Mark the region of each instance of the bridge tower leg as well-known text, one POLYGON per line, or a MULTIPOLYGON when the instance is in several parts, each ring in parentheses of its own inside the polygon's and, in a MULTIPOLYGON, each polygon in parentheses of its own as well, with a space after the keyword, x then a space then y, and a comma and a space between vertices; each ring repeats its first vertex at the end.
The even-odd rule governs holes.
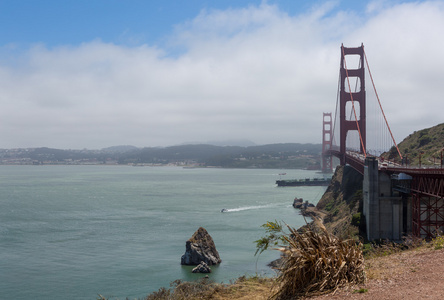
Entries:
POLYGON ((363 193, 363 213, 365 217, 366 223, 366 231, 368 240, 372 240, 381 238, 380 231, 380 211, 379 190, 379 182, 378 161, 373 157, 367 157, 365 161, 366 168, 364 168, 363 193))
POLYGON ((331 149, 332 143, 332 114, 330 113, 323 113, 323 129, 322 152, 322 172, 327 173, 329 173, 333 171, 332 166, 332 156, 327 154, 326 152, 331 149))
POLYGON ((361 137, 360 150, 363 153, 366 147, 366 105, 365 82, 364 55, 364 46, 353 48, 347 48, 342 45, 341 46, 340 86, 340 144, 341 164, 345 165, 346 140, 348 131, 358 131, 361 137), (359 55, 360 66, 356 69, 349 69, 346 65, 347 59, 344 57, 348 55, 359 55), (360 111, 356 111, 357 122, 354 117, 349 120, 346 119, 346 107, 349 108, 353 107, 357 110, 358 103, 360 111), (357 88, 360 90, 352 91, 345 88, 349 86, 349 82, 355 82, 358 80, 357 88), (347 107, 347 102, 351 106, 347 107))

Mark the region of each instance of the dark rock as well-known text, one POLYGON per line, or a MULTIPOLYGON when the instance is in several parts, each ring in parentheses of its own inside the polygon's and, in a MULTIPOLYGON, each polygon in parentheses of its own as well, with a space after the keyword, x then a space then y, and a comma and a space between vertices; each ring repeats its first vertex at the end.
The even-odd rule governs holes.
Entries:
POLYGON ((193 268, 192 273, 211 273, 211 269, 206 263, 202 261, 197 267, 193 268))
POLYGON ((299 209, 301 208, 303 203, 303 199, 301 198, 295 198, 293 203, 293 207, 299 209))
POLYGON ((218 264, 222 261, 216 248, 213 240, 209 234, 204 228, 200 227, 186 243, 186 249, 185 253, 181 258, 181 265, 199 265, 202 261, 209 265, 214 265, 218 264))
POLYGON ((304 202, 302 198, 295 198, 293 203, 293 207, 297 209, 305 210, 309 207, 315 207, 315 205, 306 201, 304 202))
POLYGON ((293 207, 296 209, 302 209, 302 203, 296 203, 298 204, 294 204, 293 207))
POLYGON ((282 256, 281 258, 271 261, 267 266, 273 269, 279 270, 280 269, 283 267, 283 261, 284 263, 282 256))

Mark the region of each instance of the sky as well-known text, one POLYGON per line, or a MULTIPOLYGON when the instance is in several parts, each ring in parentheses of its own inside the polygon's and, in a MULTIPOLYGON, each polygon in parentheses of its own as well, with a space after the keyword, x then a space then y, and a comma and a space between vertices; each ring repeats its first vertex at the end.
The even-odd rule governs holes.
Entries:
MULTIPOLYGON (((444 123, 444 1, 421 1, 379 0, 373 1, 223 0, 84 0, 70 1, 48 0, 0 0, 0 148, 49 147, 63 149, 98 149, 118 145, 152 147, 213 141, 249 140, 257 144, 286 143, 322 143, 322 113, 335 111, 337 96, 341 46, 358 47, 363 44, 378 94, 397 144, 414 131, 444 123)), ((370 94, 370 80, 366 79, 366 91, 370 94)))

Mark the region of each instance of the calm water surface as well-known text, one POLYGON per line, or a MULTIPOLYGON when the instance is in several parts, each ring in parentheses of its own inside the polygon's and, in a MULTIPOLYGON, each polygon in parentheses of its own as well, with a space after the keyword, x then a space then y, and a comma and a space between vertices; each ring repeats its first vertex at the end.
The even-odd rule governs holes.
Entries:
POLYGON ((312 171, 294 170, 244 169, 187 169, 171 167, 85 166, 0 166, 0 299, 95 299, 99 293, 112 299, 141 298, 176 279, 193 280, 203 276, 191 273, 192 267, 180 266, 180 258, 185 250, 185 241, 202 225, 213 238, 223 262, 209 275, 213 280, 226 283, 242 275, 255 274, 270 275, 274 274, 265 264, 278 257, 277 251, 267 251, 258 257, 254 257, 255 247, 254 241, 265 235, 261 225, 268 221, 281 220, 295 227, 303 226, 304 220, 291 205, 296 196, 317 204, 326 187, 296 187, 278 188, 275 184, 279 173, 286 172, 286 179, 313 177, 320 176, 312 171), (228 209, 228 213, 221 213, 222 208, 228 209))

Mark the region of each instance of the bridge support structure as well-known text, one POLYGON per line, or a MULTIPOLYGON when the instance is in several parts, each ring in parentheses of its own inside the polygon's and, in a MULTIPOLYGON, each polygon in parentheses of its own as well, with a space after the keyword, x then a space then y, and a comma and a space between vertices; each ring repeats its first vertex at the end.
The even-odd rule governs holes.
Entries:
MULTIPOLYGON (((429 239, 444 232, 444 182, 443 155, 441 150, 441 168, 428 169, 420 168, 405 168, 395 165, 383 165, 379 168, 377 159, 366 155, 366 112, 365 67, 366 60, 364 47, 361 43, 361 47, 348 48, 341 45, 341 57, 339 91, 339 148, 327 139, 332 139, 331 125, 324 112, 323 133, 323 171, 331 165, 331 161, 326 160, 329 154, 339 158, 341 165, 349 165, 364 175, 363 188, 363 213, 366 219, 368 240, 382 239, 399 240, 405 234, 412 232, 416 236, 429 239), (359 133, 360 153, 355 153, 359 149, 350 149, 350 141, 356 137, 351 135, 347 145, 347 138, 350 133, 354 134, 359 133), (347 66, 348 57, 359 58, 359 67, 354 69, 347 66), (351 80, 356 89, 352 90, 351 80), (347 117, 348 112, 352 115, 347 117)), ((377 94, 377 98, 388 129, 391 132, 377 94)), ((394 145, 398 148, 395 141, 392 135, 394 145)), ((399 157, 403 159, 401 154, 398 149, 399 157)), ((352 59, 355 64, 356 59, 352 59)))
POLYGON ((330 113, 323 113, 323 129, 322 152, 322 172, 326 173, 330 173, 333 171, 332 162, 332 155, 327 153, 328 150, 331 150, 332 146, 332 114, 330 113))
POLYGON ((413 203, 413 233, 414 235, 422 238, 431 239, 444 232, 444 202, 442 198, 439 198, 423 195, 419 193, 412 193, 413 203))
POLYGON ((407 198, 393 192, 391 176, 382 170, 378 170, 378 161, 373 157, 367 157, 365 162, 363 188, 363 212, 366 222, 367 236, 368 240, 386 239, 391 240, 400 240, 403 234, 410 232, 412 228, 411 219, 411 201, 407 198))
POLYGON ((366 165, 364 168, 363 195, 363 213, 365 217, 366 221, 367 236, 368 240, 372 240, 378 238, 379 234, 379 211, 378 186, 378 162, 375 158, 371 157, 366 160, 366 165))
POLYGON ((413 204, 413 214, 412 218, 413 226, 413 234, 419 237, 429 239, 433 238, 439 234, 443 234, 444 230, 444 176, 434 175, 426 175, 416 174, 413 178, 411 188, 411 192, 413 204))
POLYGON ((361 143, 360 148, 361 153, 365 153, 366 143, 366 104, 365 81, 364 54, 364 46, 353 48, 347 48, 342 45, 341 46, 340 86, 340 136, 340 142, 341 164, 345 165, 346 142, 348 131, 357 131, 359 134, 361 143), (346 55, 358 55, 360 64, 359 68, 355 69, 348 69, 346 63, 346 55), (350 107, 353 109, 355 120, 347 120, 346 115, 346 108, 350 107), (355 87, 359 86, 359 90, 351 91, 350 79, 357 83, 355 87), (359 116, 356 110, 356 106, 359 106, 359 116), (351 106, 347 106, 347 104, 351 104, 351 106))

